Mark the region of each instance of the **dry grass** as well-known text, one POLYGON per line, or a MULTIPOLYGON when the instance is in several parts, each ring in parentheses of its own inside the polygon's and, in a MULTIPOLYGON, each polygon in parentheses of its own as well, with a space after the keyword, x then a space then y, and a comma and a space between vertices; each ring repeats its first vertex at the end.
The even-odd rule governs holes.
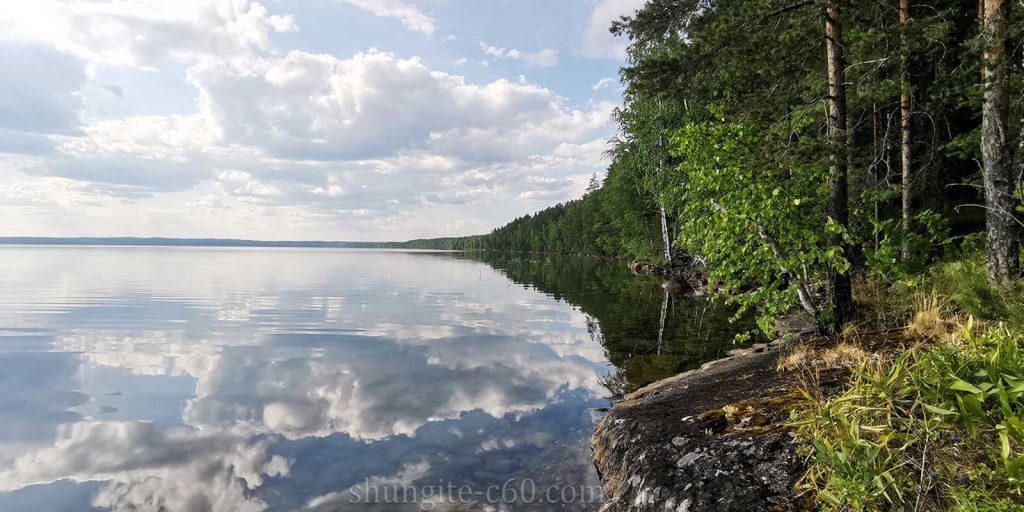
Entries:
POLYGON ((914 314, 907 326, 907 332, 930 339, 955 343, 961 340, 966 323, 966 319, 961 315, 957 315, 949 301, 934 291, 930 293, 920 293, 915 295, 913 301, 914 314))
POLYGON ((819 357, 826 368, 852 368, 859 367, 875 359, 874 354, 868 352, 856 345, 848 343, 843 343, 819 353, 819 357))
POLYGON ((853 291, 859 318, 859 324, 866 332, 886 330, 901 327, 911 314, 910 305, 898 299, 898 294, 894 294, 891 283, 876 276, 856 276, 853 291))
POLYGON ((786 355, 780 357, 777 363, 777 370, 784 371, 815 369, 856 368, 876 360, 879 356, 865 350, 857 344, 844 342, 838 345, 823 349, 817 349, 809 348, 805 345, 799 346, 786 355))
POLYGON ((933 338, 943 338, 948 332, 945 314, 945 301, 939 297, 937 293, 933 292, 929 294, 923 293, 916 294, 913 299, 914 315, 906 329, 911 333, 933 338))
POLYGON ((806 345, 801 344, 787 354, 782 356, 778 359, 777 366, 777 371, 789 371, 809 367, 809 361, 812 359, 813 349, 809 349, 806 345))

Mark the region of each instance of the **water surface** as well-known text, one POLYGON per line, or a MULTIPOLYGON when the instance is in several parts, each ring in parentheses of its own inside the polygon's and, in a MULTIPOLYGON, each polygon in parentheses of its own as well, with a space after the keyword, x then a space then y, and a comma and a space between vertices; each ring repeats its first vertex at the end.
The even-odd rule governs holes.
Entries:
POLYGON ((591 259, 314 249, 283 249, 6 246, 0 254, 0 510, 216 510, 597 510, 599 497, 583 495, 598 486, 587 441, 609 397, 720 356, 739 327, 725 323, 730 311, 709 301, 667 298, 656 281, 628 274, 622 263, 591 259), (370 489, 418 490, 405 508, 394 504, 369 505, 370 489))

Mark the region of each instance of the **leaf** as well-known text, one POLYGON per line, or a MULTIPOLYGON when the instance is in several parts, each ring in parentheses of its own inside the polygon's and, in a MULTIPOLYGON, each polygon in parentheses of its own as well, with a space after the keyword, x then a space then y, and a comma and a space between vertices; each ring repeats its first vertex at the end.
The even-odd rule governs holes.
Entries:
POLYGON ((955 379, 953 383, 948 387, 953 390, 962 391, 974 394, 983 394, 983 391, 979 388, 967 382, 960 379, 955 379))
POLYGON ((942 415, 954 415, 958 414, 955 411, 934 406, 927 404, 922 404, 923 407, 931 412, 942 415))
POLYGON ((1001 456, 1004 462, 1008 461, 1010 453, 1009 435, 1006 430, 999 431, 999 435, 1001 446, 1001 456))
POLYGON ((818 496, 834 506, 842 506, 843 502, 836 496, 832 493, 824 489, 818 490, 818 496))

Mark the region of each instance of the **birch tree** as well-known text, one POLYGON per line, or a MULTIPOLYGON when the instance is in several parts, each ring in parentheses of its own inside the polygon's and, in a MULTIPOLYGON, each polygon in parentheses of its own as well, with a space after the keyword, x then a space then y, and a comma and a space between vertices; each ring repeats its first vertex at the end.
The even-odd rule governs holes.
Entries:
POLYGON ((986 217, 986 256, 988 276, 993 283, 1007 284, 1017 278, 1020 272, 1018 229, 1014 215, 1016 207, 1009 135, 1009 80, 1007 56, 1008 23, 1011 6, 1011 0, 983 0, 981 16, 984 51, 982 58, 984 94, 981 141, 986 217))

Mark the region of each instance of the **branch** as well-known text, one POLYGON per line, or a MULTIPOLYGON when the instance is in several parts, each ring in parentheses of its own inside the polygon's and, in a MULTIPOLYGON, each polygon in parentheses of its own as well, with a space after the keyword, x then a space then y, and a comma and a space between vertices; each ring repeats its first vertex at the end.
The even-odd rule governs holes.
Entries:
POLYGON ((814 3, 812 0, 808 0, 785 6, 780 7, 766 13, 761 16, 758 21, 761 22, 768 18, 789 12, 814 3))
MULTIPOLYGON (((813 317, 817 315, 818 311, 818 307, 815 303, 813 297, 807 287, 806 282, 800 275, 790 270, 785 264, 786 257, 785 253, 774 238, 762 226, 752 219, 746 219, 748 223, 748 227, 764 241, 778 261, 780 269, 784 275, 791 279, 796 283, 799 300, 803 309, 813 317)), ((716 201, 712 199, 711 203, 714 210, 724 215, 729 215, 728 211, 716 201)))

